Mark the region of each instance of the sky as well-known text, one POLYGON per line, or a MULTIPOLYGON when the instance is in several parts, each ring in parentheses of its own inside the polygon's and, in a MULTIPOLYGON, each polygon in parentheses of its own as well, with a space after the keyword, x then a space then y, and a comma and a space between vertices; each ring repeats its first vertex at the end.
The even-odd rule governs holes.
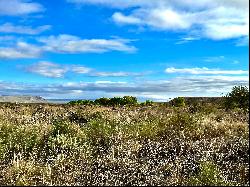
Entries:
POLYGON ((222 96, 229 92, 233 86, 240 85, 249 86, 249 0, 111 0, 0 0, 0 95, 30 95, 41 96, 47 99, 94 99, 102 97, 113 97, 129 95, 134 96, 141 100, 167 101, 169 98, 193 96, 222 96))

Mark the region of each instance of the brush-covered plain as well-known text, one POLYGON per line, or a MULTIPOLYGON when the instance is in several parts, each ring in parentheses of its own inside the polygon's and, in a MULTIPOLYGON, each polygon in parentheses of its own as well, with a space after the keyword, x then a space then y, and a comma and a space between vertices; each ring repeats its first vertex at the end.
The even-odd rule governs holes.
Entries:
POLYGON ((249 185, 249 124, 248 111, 237 108, 227 110, 215 103, 188 105, 177 107, 161 104, 150 103, 150 105, 118 106, 76 105, 67 104, 63 105, 49 104, 16 104, 2 103, 0 107, 0 185, 129 185, 249 185))

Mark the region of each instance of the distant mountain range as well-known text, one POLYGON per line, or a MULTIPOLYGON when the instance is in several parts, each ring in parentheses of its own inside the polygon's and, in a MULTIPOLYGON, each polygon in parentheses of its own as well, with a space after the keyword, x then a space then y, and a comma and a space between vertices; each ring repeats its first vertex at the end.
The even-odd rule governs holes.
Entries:
POLYGON ((0 102, 4 102, 19 103, 46 103, 49 102, 45 99, 39 96, 0 96, 0 102))

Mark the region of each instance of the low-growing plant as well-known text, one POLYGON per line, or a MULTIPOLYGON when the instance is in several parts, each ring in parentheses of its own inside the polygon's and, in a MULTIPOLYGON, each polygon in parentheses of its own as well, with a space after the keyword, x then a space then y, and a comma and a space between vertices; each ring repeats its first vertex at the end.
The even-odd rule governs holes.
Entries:
POLYGON ((198 174, 196 176, 192 176, 189 180, 189 185, 196 186, 228 186, 230 185, 228 182, 224 181, 217 166, 214 163, 210 162, 206 161, 208 162, 201 162, 200 166, 200 170, 198 174))

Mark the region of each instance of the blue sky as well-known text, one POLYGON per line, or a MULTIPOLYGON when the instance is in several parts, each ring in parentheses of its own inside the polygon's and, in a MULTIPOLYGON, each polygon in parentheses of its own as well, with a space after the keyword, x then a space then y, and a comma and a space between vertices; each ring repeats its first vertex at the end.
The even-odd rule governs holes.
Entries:
POLYGON ((249 85, 249 0, 241 0, 136 0, 60 0, 56 1, 44 0, 0 0, 0 95, 37 95, 47 98, 69 98, 94 99, 100 97, 109 97, 131 95, 138 97, 142 100, 149 99, 157 101, 165 101, 176 96, 220 96, 230 91, 234 85, 249 85))

